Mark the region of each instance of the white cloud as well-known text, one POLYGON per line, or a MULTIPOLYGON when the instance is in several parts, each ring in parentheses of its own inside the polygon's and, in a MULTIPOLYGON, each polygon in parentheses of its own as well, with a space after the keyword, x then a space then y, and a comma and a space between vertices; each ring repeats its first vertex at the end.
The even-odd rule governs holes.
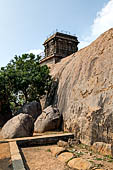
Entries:
POLYGON ((113 0, 111 0, 103 7, 105 8, 103 8, 97 13, 96 18, 95 18, 93 23, 91 27, 91 34, 84 38, 83 39, 80 44, 79 47, 80 48, 82 48, 86 46, 87 45, 88 45, 94 40, 101 34, 109 29, 113 27, 113 0))
POLYGON ((44 50, 38 49, 33 49, 27 52, 28 54, 33 53, 34 55, 38 55, 44 52, 42 51, 44 50))

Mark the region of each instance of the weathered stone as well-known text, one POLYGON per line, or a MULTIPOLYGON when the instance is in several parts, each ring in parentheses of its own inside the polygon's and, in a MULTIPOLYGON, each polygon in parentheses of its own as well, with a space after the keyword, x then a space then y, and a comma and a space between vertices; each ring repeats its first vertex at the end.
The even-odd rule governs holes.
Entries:
POLYGON ((32 116, 31 116, 27 114, 22 114, 22 113, 16 116, 11 119, 3 126, 2 130, 1 134, 2 133, 3 138, 12 138, 25 137, 32 136, 33 134, 34 126, 34 122, 32 116))
POLYGON ((42 109, 41 106, 40 101, 37 102, 35 101, 31 102, 30 102, 23 105, 22 108, 19 109, 16 114, 23 113, 27 114, 32 116, 34 120, 36 120, 38 116, 42 113, 42 109))
POLYGON ((93 151, 98 152, 103 155, 109 155, 113 156, 113 145, 111 144, 107 144, 103 142, 96 142, 91 146, 93 147, 91 147, 93 151))
POLYGON ((62 152, 66 150, 62 147, 54 146, 50 148, 52 155, 56 157, 62 152))
POLYGON ((68 145, 71 147, 73 147, 81 143, 80 140, 73 139, 69 138, 68 141, 68 145))
POLYGON ((57 142, 57 145, 60 147, 68 147, 69 146, 68 142, 67 142, 60 140, 57 142))
POLYGON ((74 168, 78 170, 89 170, 91 168, 92 164, 86 160, 81 158, 75 158, 73 159, 68 162, 68 166, 72 168, 74 168))
POLYGON ((70 160, 73 156, 73 154, 69 152, 63 152, 65 153, 60 153, 62 154, 58 155, 57 159, 64 163, 65 163, 70 160))
POLYGON ((58 79, 58 88, 55 94, 57 94, 53 97, 54 101, 53 104, 56 104, 63 116, 63 125, 64 125, 63 129, 66 131, 75 132, 75 138, 80 140, 81 142, 89 145, 95 143, 93 142, 101 141, 109 143, 113 140, 113 29, 110 30, 101 35, 99 38, 86 48, 80 50, 74 54, 67 57, 63 59, 52 68, 51 74, 54 78, 58 79))
POLYGON ((47 107, 47 108, 43 110, 42 114, 39 116, 35 122, 35 124, 34 131, 37 132, 41 133, 47 131, 53 130, 57 130, 59 128, 61 120, 61 115, 58 110, 57 108, 52 108, 54 107, 51 106, 47 107))

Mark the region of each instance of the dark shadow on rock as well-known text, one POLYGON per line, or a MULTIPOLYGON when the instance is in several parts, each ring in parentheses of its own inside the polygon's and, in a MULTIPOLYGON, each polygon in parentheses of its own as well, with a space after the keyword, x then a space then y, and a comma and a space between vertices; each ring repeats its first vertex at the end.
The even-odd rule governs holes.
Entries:
POLYGON ((31 101, 33 102, 25 103, 15 114, 15 116, 20 114, 21 113, 27 114, 32 116, 34 120, 36 120, 38 116, 42 113, 42 110, 40 101, 31 101))
POLYGON ((105 120, 105 113, 103 111, 104 105, 107 99, 106 97, 104 101, 103 100, 102 94, 100 97, 100 100, 98 104, 101 108, 100 110, 96 111, 95 110, 92 114, 92 123, 91 128, 92 132, 91 137, 91 145, 95 142, 100 142, 111 143, 113 142, 111 136, 110 138, 109 134, 111 131, 113 134, 112 126, 113 128, 113 113, 109 114, 107 118, 105 120), (102 121, 103 119, 104 123, 102 125, 102 121), (108 135, 105 135, 106 134, 108 135))
POLYGON ((52 105, 56 106, 57 104, 58 99, 57 94, 58 87, 59 81, 58 79, 57 79, 53 81, 50 89, 48 93, 47 94, 47 95, 44 108, 48 107, 48 106, 52 105))

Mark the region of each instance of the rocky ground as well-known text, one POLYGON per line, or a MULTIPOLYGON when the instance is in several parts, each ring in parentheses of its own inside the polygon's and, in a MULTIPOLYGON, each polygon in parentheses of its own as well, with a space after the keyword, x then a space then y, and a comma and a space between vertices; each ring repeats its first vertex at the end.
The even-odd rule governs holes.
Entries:
POLYGON ((68 153, 66 150, 64 153, 64 148, 56 146, 57 145, 47 146, 43 146, 26 148, 22 148, 22 151, 24 155, 28 169, 33 170, 54 170, 52 169, 58 170, 62 170, 81 169, 80 167, 82 167, 82 170, 90 169, 91 170, 113 170, 113 158, 112 158, 109 156, 103 156, 90 150, 88 146, 81 144, 79 144, 74 147, 68 148, 68 153))

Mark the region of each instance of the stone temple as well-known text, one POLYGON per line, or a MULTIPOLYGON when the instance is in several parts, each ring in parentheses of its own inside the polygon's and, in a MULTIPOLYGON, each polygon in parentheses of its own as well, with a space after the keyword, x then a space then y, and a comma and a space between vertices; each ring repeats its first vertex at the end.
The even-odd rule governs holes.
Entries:
POLYGON ((45 50, 45 56, 40 62, 42 65, 47 64, 49 66, 50 66, 58 62, 63 58, 68 56, 78 51, 78 47, 77 46, 79 42, 76 36, 66 34, 58 32, 57 32, 51 36, 45 41, 43 45, 44 45, 45 49, 44 52, 45 50))

